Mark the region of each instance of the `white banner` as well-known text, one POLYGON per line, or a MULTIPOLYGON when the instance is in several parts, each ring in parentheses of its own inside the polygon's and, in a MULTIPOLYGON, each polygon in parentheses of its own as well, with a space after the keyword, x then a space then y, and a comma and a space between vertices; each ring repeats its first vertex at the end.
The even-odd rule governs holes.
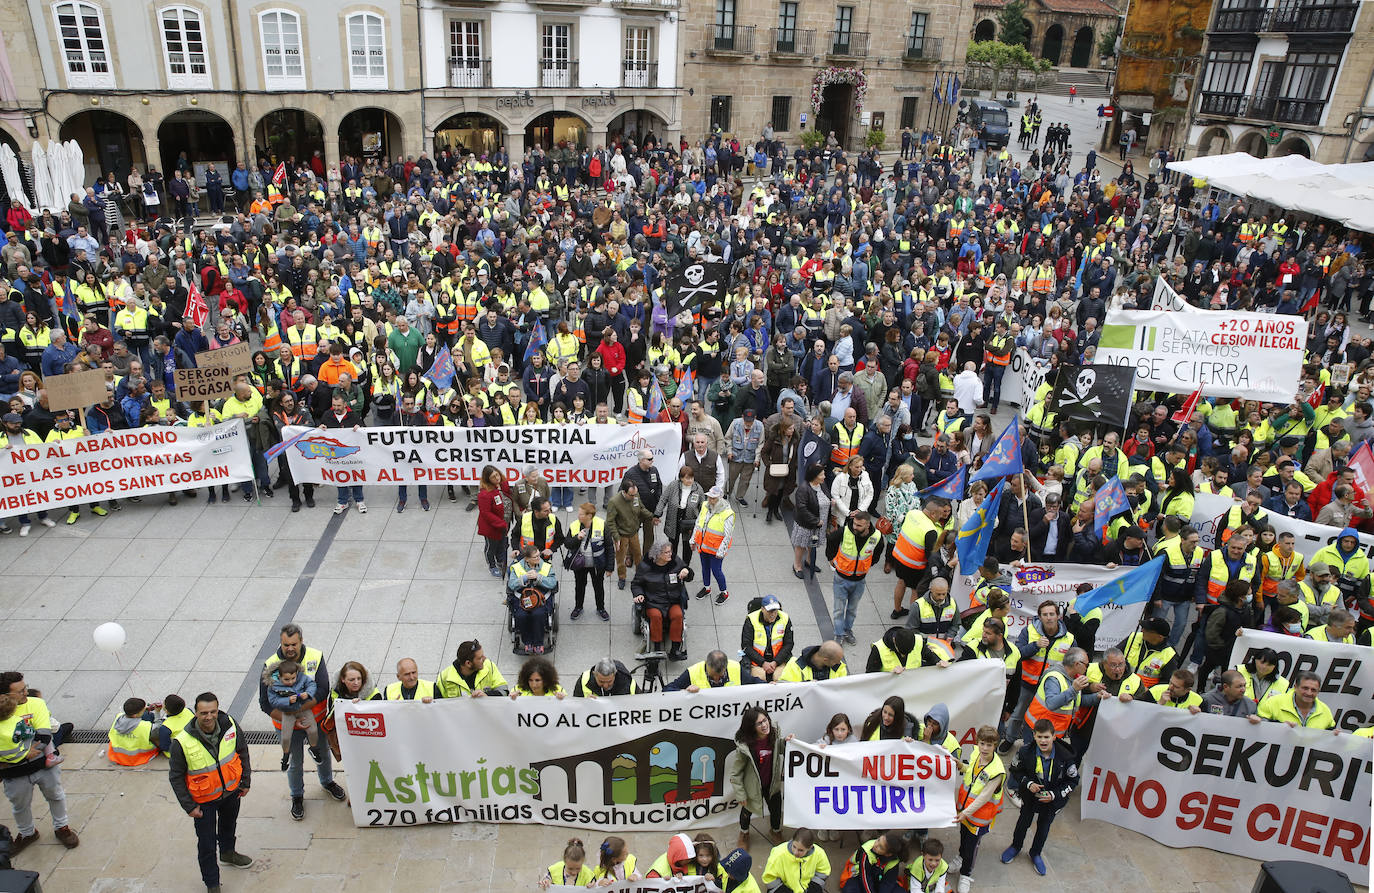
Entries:
POLYGON ((1152 298, 1151 309, 1156 310, 1167 310, 1179 312, 1189 312, 1199 309, 1190 304, 1174 289, 1167 282, 1162 276, 1157 278, 1156 285, 1152 298))
POLYGON ((896 740, 847 743, 821 748, 795 740, 786 747, 783 791, 784 823, 789 826, 836 830, 946 827, 955 824, 955 800, 960 770, 954 758, 945 749, 921 742, 907 742, 896 740))
POLYGON ((1106 821, 1138 832, 1170 847, 1198 846, 1258 860, 1294 860, 1344 871, 1355 883, 1368 885, 1372 739, 1271 723, 1251 724, 1243 719, 1182 711, 1141 702, 1126 704, 1111 699, 1103 703, 1083 769, 1081 817, 1106 821))
MULTIPOLYGON (((1027 565, 1023 567, 1002 566, 1003 573, 1012 577, 1011 612, 1006 619, 1008 640, 1014 640, 1027 625, 1037 617, 1038 605, 1046 599, 1057 600, 1062 616, 1076 601, 1078 585, 1086 583, 1095 588, 1118 578, 1134 568, 1122 567, 1110 569, 1101 566, 1059 563, 1027 565)), ((1103 607, 1103 619, 1096 634, 1095 649, 1101 651, 1114 646, 1137 629, 1145 604, 1121 606, 1109 604, 1103 607)), ((968 608, 970 595, 975 585, 973 577, 956 573, 951 588, 952 597, 961 611, 968 608)))
POLYGON ((1337 728, 1352 731, 1369 724, 1374 717, 1374 651, 1366 646, 1324 642, 1243 628, 1233 647, 1230 666, 1235 666, 1247 660, 1252 652, 1271 647, 1278 655, 1279 673, 1292 682, 1298 673, 1306 671, 1316 673, 1321 679, 1320 698, 1333 712, 1337 728))
POLYGON ((378 827, 469 821, 563 825, 607 830, 712 828, 731 820, 738 807, 727 780, 742 713, 751 704, 767 710, 782 732, 803 740, 818 740, 833 714, 847 712, 855 729, 892 694, 905 698, 907 711, 921 717, 937 702, 949 707, 952 733, 970 744, 979 725, 997 723, 1005 685, 1004 667, 997 661, 979 660, 894 674, 859 674, 822 682, 735 686, 685 693, 589 699, 526 697, 441 700, 428 704, 412 701, 339 702, 339 725, 344 766, 354 782, 352 808, 356 825, 378 827))
MULTIPOLYGON (((510 480, 516 480, 530 468, 538 468, 551 486, 605 486, 618 484, 626 470, 636 464, 639 449, 652 449, 655 464, 665 481, 675 478, 681 450, 681 428, 676 424, 659 423, 636 425, 540 425, 480 427, 389 427, 312 430, 285 451, 296 482, 342 485, 477 485, 484 465, 494 465, 510 480)), ((288 439, 308 429, 288 427, 285 435, 288 439)))
MULTIPOLYGON (((719 893, 719 888, 713 879, 700 876, 685 876, 680 878, 658 879, 645 879, 615 882, 608 885, 594 887, 599 893, 719 893)), ((587 887, 555 884, 543 889, 547 893, 587 893, 587 887)), ((595 849, 589 847, 587 851, 588 864, 596 864, 595 849)), ((646 871, 650 868, 649 862, 637 862, 637 871, 641 868, 646 871)), ((727 844, 722 849, 722 855, 732 851, 727 844)))
POLYGON ((1050 367, 1048 361, 1033 359, 1025 348, 1018 347, 1012 353, 1008 372, 1003 378, 1002 401, 1028 409, 1034 402, 1035 392, 1043 382, 1050 367))
POLYGON ((251 480, 253 476, 250 448, 241 419, 208 427, 159 426, 107 432, 93 436, 32 445, 16 445, 0 450, 0 517, 46 511, 115 498, 127 498, 251 480))
POLYGON ((1201 384, 1204 396, 1219 396, 1291 403, 1298 390, 1307 335, 1307 321, 1301 317, 1227 311, 1109 310, 1094 361, 1137 367, 1136 389, 1143 391, 1156 390, 1189 394, 1201 384))
MULTIPOLYGON (((1295 535, 1295 550, 1309 560, 1318 551, 1331 543, 1338 536, 1340 528, 1290 518, 1270 512, 1266 521, 1276 533, 1291 532, 1295 535)), ((1217 531, 1225 527, 1225 516, 1239 501, 1221 495, 1200 493, 1195 495, 1195 504, 1191 522, 1200 534, 1200 544, 1205 548, 1215 548, 1217 531)), ((1359 533, 1359 538, 1366 555, 1374 561, 1374 535, 1359 533)))

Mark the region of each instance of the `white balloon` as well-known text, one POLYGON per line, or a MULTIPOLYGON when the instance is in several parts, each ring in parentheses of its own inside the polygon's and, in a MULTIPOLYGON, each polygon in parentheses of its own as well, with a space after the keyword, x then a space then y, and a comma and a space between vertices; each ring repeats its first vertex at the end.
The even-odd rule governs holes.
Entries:
POLYGON ((93 639, 96 646, 102 651, 109 654, 116 654, 122 649, 126 642, 126 633, 124 629, 119 623, 107 622, 97 627, 93 632, 93 639))

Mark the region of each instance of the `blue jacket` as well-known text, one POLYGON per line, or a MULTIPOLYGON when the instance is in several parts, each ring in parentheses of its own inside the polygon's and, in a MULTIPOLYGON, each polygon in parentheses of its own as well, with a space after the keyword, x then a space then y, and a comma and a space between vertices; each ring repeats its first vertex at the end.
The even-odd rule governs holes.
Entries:
POLYGON ((63 348, 59 348, 56 344, 51 344, 43 351, 40 364, 42 377, 46 378, 47 376, 64 374, 66 364, 75 360, 79 353, 79 348, 68 340, 63 348))
POLYGON ((188 366, 181 368, 192 368, 196 366, 195 358, 198 353, 209 349, 209 344, 204 334, 199 329, 188 332, 184 329, 178 329, 174 339, 174 344, 176 351, 184 353, 190 362, 188 366))
POLYGON ((249 173, 246 168, 242 169, 235 168, 231 173, 230 180, 235 190, 239 192, 247 192, 249 189, 249 173))
POLYGON ((15 394, 18 390, 18 385, 21 371, 26 367, 19 360, 7 353, 5 357, 0 360, 0 396, 9 396, 15 394))

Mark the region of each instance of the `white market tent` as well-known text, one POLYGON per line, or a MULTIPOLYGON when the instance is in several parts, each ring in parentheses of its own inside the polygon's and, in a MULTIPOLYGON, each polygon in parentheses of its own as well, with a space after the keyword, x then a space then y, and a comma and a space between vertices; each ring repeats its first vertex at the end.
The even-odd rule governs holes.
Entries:
POLYGON ((1374 232, 1374 162, 1346 164, 1320 164, 1298 154, 1260 159, 1241 152, 1170 162, 1167 168, 1185 175, 1205 179, 1211 186, 1284 208, 1330 219, 1364 232, 1374 232))

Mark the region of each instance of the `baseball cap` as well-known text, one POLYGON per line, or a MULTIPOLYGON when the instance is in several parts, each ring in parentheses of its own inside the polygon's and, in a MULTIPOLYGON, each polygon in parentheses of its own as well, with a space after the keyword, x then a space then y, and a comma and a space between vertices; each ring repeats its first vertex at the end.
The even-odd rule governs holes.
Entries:
POLYGON ((0 420, 6 423, 13 423, 17 424, 22 423, 22 417, 19 413, 9 412, 3 415, 0 420))
POLYGON ((720 867, 732 880, 741 881, 748 877, 752 868, 752 858, 749 852, 743 849, 735 849, 721 859, 720 867))
POLYGON ((708 498, 719 498, 723 496, 723 490, 718 486, 713 486, 707 493, 708 498))
POLYGON ((756 417, 756 411, 753 409, 746 409, 743 414, 743 417, 747 420, 754 420, 756 417))
POLYGON ((781 606, 780 600, 774 595, 767 595, 762 598, 761 605, 761 609, 770 611, 779 610, 781 606))

